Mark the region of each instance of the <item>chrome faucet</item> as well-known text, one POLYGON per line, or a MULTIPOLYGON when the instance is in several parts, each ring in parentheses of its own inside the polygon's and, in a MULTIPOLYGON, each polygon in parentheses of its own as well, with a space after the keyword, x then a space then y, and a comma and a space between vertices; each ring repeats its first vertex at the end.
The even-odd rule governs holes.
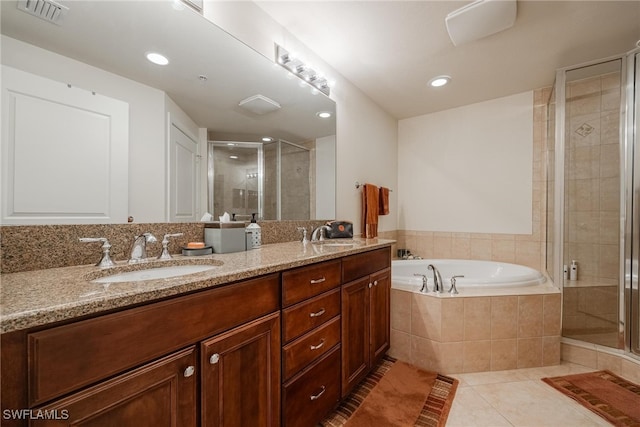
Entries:
POLYGON ((324 230, 331 230, 331 227, 330 227, 326 225, 322 225, 313 230, 312 234, 311 239, 312 242, 317 241, 323 241, 324 239, 324 230), (319 238, 318 236, 319 233, 319 238))
POLYGON ((163 239, 161 243, 162 243, 163 248, 161 253, 158 257, 158 259, 163 260, 168 260, 172 259, 171 255, 170 255, 168 247, 169 243, 169 238, 172 237, 179 237, 184 235, 184 233, 175 233, 173 234, 165 234, 163 239))
POLYGON ((153 234, 149 233, 144 233, 141 235, 135 237, 134 242, 131 249, 130 257, 128 263, 133 264, 144 261, 147 257, 146 250, 146 243, 154 243, 158 241, 153 234))
POLYGON ((434 279, 434 292, 442 293, 443 291, 443 286, 442 279, 441 275, 439 271, 433 264, 429 264, 428 269, 433 271, 434 279))
POLYGON ((422 286, 420 290, 421 293, 427 293, 428 291, 428 280, 426 275, 418 273, 414 273, 414 276, 418 276, 422 278, 422 286))
POLYGON ((456 287, 456 279, 459 278, 463 278, 466 276, 462 275, 455 275, 450 278, 451 283, 451 286, 448 292, 453 295, 457 295, 459 293, 456 287))
POLYGON ((96 265, 102 268, 112 267, 116 264, 111 260, 110 255, 110 250, 111 246, 106 238, 80 238, 79 241, 82 242, 103 242, 102 249, 103 253, 101 258, 96 265))

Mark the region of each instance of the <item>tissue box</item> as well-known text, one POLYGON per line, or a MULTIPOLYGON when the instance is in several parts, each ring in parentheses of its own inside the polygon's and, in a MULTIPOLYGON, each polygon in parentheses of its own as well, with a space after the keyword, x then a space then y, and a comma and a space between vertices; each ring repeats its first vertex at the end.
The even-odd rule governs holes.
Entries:
POLYGON ((205 224, 204 235, 205 245, 213 247, 214 253, 226 253, 237 252, 246 250, 245 233, 245 227, 243 222, 219 222, 210 222, 205 224))

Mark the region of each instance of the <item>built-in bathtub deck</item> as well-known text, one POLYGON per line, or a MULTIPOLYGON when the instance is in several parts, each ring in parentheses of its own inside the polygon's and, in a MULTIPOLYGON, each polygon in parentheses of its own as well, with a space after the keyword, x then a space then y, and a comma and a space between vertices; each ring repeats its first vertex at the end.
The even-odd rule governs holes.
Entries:
POLYGON ((391 356, 426 369, 447 373, 483 372, 556 365, 560 363, 561 335, 561 291, 548 280, 543 284, 515 287, 501 286, 480 288, 476 287, 459 288, 460 294, 453 296, 446 292, 450 285, 445 280, 445 292, 440 294, 432 292, 419 293, 420 285, 392 282, 391 299, 391 356))

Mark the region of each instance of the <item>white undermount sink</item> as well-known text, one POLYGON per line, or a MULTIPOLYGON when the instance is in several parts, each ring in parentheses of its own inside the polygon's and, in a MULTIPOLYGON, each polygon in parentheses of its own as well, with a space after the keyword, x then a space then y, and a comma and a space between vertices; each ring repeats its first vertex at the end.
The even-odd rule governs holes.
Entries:
POLYGON ((121 273, 103 277, 93 280, 94 283, 108 283, 131 282, 162 279, 203 272, 217 267, 214 265, 178 265, 176 266, 171 266, 145 269, 121 273))

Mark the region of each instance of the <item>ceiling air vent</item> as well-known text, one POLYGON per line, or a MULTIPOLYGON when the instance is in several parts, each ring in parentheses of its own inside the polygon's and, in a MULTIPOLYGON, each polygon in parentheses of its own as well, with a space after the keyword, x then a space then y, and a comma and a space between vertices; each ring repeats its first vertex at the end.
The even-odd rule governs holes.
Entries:
POLYGON ((52 0, 18 0, 17 7, 21 10, 51 23, 58 24, 63 17, 68 12, 68 7, 62 5, 52 0))
POLYGON ((277 102, 263 95, 257 94, 241 101, 238 105, 243 108, 257 115, 261 115, 275 111, 281 108, 281 105, 277 102))

